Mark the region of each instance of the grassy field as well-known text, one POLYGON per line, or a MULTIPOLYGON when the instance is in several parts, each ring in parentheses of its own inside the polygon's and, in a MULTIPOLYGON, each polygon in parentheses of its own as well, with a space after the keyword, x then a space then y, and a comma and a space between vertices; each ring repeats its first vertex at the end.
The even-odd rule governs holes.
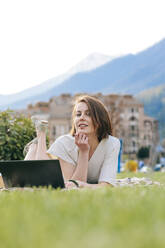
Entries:
MULTIPOLYGON (((0 192, 0 248, 10 247, 23 248, 43 248, 47 247, 68 248, 78 247, 79 248, 102 248, 106 247, 117 248, 144 248, 165 248, 165 186, 152 185, 150 186, 139 186, 116 188, 108 188, 93 190, 88 189, 65 191, 46 189, 30 191, 22 191, 0 192)), ((146 176, 163 183, 165 182, 165 173, 141 174, 125 174, 121 173, 118 177, 146 176)))

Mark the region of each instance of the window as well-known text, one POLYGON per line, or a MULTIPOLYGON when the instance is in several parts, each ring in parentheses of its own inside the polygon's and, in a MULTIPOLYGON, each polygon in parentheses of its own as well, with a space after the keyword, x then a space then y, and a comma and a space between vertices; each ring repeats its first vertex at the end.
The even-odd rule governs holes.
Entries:
POLYGON ((135 119, 135 117, 133 116, 129 119, 132 121, 136 120, 135 119))
POLYGON ((63 125, 60 126, 60 132, 62 136, 65 132, 65 126, 63 125))
POLYGON ((131 116, 129 120, 130 121, 138 121, 138 119, 136 117, 132 116, 131 116))
POLYGON ((135 126, 131 126, 131 130, 134 131, 135 130, 135 126))
POLYGON ((147 128, 151 128, 152 127, 152 123, 149 121, 145 120, 144 123, 144 127, 147 128))
POLYGON ((55 136, 56 134, 56 128, 57 127, 53 126, 52 131, 52 135, 55 136))
POLYGON ((136 145, 135 141, 132 141, 132 146, 135 147, 136 145))

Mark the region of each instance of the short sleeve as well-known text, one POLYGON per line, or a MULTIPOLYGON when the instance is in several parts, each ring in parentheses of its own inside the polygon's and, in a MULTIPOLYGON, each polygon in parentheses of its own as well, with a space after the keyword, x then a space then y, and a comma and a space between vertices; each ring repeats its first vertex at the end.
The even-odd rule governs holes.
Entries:
POLYGON ((112 146, 110 150, 107 146, 107 149, 105 157, 100 173, 99 180, 97 181, 102 182, 107 182, 115 186, 116 182, 116 177, 118 162, 118 158, 120 147, 120 143, 119 139, 115 138, 114 137, 113 148, 112 146))
POLYGON ((72 164, 75 165, 75 163, 71 155, 70 149, 71 151, 73 144, 71 143, 73 143, 71 139, 69 137, 65 136, 60 136, 62 137, 58 138, 57 139, 50 147, 47 152, 48 154, 52 154, 52 155, 62 159, 67 162, 72 164))

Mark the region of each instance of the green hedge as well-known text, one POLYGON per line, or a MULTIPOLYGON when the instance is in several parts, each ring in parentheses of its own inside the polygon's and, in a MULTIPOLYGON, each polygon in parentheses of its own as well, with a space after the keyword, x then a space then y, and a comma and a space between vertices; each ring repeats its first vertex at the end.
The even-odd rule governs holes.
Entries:
POLYGON ((149 154, 150 148, 148 147, 142 147, 140 148, 139 149, 137 155, 138 158, 141 159, 149 158, 149 154))
POLYGON ((14 116, 14 112, 8 110, 0 113, 0 160, 22 160, 24 157, 23 152, 24 146, 36 136, 35 129, 35 128, 31 120, 32 119, 27 118, 22 115, 18 117, 14 116))

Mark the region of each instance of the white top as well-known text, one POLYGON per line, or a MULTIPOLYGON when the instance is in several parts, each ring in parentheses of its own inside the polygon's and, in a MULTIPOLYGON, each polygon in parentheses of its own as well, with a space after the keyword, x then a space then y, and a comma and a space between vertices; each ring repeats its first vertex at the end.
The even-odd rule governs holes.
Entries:
MULTIPOLYGON (((112 136, 107 137, 109 138, 103 139, 101 140, 92 156, 89 161, 88 164, 88 169, 87 182, 90 183, 107 182, 113 185, 115 185, 115 181, 116 177, 118 162, 118 157, 120 146, 120 140, 112 136)), ((58 137, 56 140, 51 146, 48 150, 47 152, 62 159, 67 162, 72 164, 77 167, 78 155, 78 147, 75 143, 75 138, 69 134, 58 137)))

